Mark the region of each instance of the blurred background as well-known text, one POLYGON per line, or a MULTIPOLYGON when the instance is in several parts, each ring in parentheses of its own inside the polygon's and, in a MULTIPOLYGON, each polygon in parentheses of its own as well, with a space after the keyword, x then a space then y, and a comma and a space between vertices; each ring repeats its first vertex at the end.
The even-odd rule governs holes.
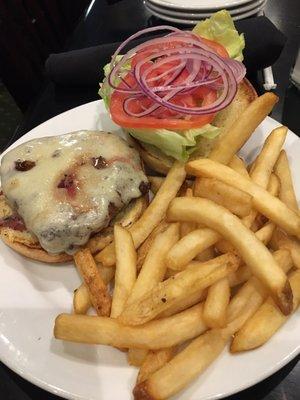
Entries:
MULTIPOLYGON (((46 78, 44 65, 49 54, 123 40, 129 35, 147 26, 170 23, 156 17, 146 8, 144 0, 0 0, 0 152, 7 144, 39 123, 64 110, 58 106, 58 89, 46 78), (51 90, 56 102, 53 107, 45 100, 51 90), (43 116, 37 105, 44 101, 43 116), (49 108, 48 114, 44 108, 49 108), (31 117, 32 122, 28 122, 31 117)), ((280 99, 272 114, 274 118, 286 124, 297 133, 300 125, 299 113, 291 111, 300 107, 299 92, 290 80, 290 74, 295 61, 300 40, 300 0, 268 0, 264 7, 263 13, 287 36, 287 42, 280 57, 272 67, 277 87, 276 91, 280 99)), ((63 92, 63 96, 69 96, 68 108, 79 105, 75 100, 75 87, 73 91, 69 89, 63 92)), ((84 97, 82 92, 76 92, 77 97, 82 95, 82 102, 97 99, 97 88, 92 87, 89 96, 84 97)), ((262 84, 263 75, 258 73, 257 82, 262 84)))
POLYGON ((0 143, 1 149, 13 133, 21 121, 23 115, 41 92, 45 84, 44 63, 50 53, 58 52, 63 50, 80 19, 83 18, 92 0, 0 0, 0 133, 0 143))

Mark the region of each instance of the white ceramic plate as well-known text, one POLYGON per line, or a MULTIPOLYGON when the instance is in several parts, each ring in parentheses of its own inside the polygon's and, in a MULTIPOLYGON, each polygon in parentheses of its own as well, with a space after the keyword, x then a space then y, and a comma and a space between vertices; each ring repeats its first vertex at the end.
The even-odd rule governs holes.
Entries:
MULTIPOLYGON (((50 266, 27 260, 11 250, 0 242, 0 253, 1 276, 0 283, 0 358, 6 365, 24 378, 48 391, 69 399, 84 400, 132 400, 132 392, 138 370, 128 366, 125 354, 110 347, 84 345, 59 341, 53 338, 54 317, 63 312, 71 312, 73 290, 81 283, 73 265, 57 266, 50 266)), ((179 400, 204 400, 221 398, 251 386, 272 374, 286 364, 300 352, 300 313, 298 312, 286 324, 266 345, 259 349, 244 354, 230 355, 226 350, 217 361, 200 377, 174 399, 179 400)), ((121 132, 111 121, 106 112, 102 101, 96 101, 76 108, 55 117, 32 130, 16 142, 12 147, 33 138, 60 134, 81 129, 100 129, 121 132)), ((271 130, 280 124, 268 117, 255 132, 241 153, 249 162, 256 155, 264 139, 271 130)), ((295 134, 289 131, 286 147, 294 175, 296 190, 300 199, 300 141, 295 134)))
MULTIPOLYGON (((151 0, 145 0, 145 4, 149 6, 149 8, 159 13, 175 17, 191 19, 201 19, 210 17, 214 12, 214 10, 205 12, 197 12, 189 11, 191 12, 185 11, 186 12, 166 8, 158 6, 151 0)), ((228 10, 232 16, 239 14, 243 14, 244 13, 260 6, 265 5, 267 0, 257 0, 253 1, 245 6, 233 8, 228 10)))
POLYGON ((251 2, 251 0, 153 0, 151 1, 159 6, 167 7, 173 9, 200 10, 204 11, 207 10, 217 10, 234 7, 251 2))
MULTIPOLYGON (((160 11, 156 11, 152 8, 152 4, 148 3, 145 3, 145 7, 156 17, 173 23, 185 25, 196 25, 198 21, 207 17, 205 16, 200 16, 195 19, 186 19, 178 17, 172 16, 171 16, 164 14, 160 11)), ((264 7, 265 3, 264 3, 258 7, 256 7, 247 12, 239 14, 233 15, 232 18, 234 21, 247 18, 253 15, 255 15, 259 13, 264 7)))

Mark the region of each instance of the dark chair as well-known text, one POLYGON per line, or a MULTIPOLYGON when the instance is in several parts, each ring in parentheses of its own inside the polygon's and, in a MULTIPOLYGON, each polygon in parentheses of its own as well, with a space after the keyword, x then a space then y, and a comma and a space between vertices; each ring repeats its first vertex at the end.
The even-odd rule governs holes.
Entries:
POLYGON ((44 62, 50 53, 62 50, 68 37, 72 32, 79 18, 91 0, 0 0, 0 77, 22 111, 25 111, 31 102, 37 95, 41 89, 44 79, 44 62))

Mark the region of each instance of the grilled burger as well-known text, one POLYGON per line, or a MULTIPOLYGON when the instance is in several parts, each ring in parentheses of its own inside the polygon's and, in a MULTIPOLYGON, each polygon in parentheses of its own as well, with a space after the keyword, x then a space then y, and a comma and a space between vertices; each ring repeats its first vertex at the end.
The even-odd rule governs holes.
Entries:
POLYGON ((30 258, 47 262, 59 262, 68 260, 78 247, 88 243, 94 251, 100 249, 97 243, 105 243, 111 239, 109 225, 117 220, 127 226, 139 217, 144 207, 149 185, 143 170, 138 153, 133 146, 117 136, 106 132, 94 131, 79 131, 63 135, 31 140, 11 150, 4 155, 1 162, 1 172, 2 192, 0 198, 0 235, 4 242, 18 252, 30 258))

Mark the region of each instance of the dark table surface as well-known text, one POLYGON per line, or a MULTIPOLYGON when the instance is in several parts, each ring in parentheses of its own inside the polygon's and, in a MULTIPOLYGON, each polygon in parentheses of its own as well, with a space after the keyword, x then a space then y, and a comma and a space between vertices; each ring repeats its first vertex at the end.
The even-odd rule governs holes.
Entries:
MULTIPOLYGON (((88 13, 82 19, 66 46, 66 50, 77 49, 104 43, 116 42, 124 39, 129 35, 144 27, 162 24, 163 21, 151 16, 140 0, 95 0, 88 13)), ((273 67, 274 77, 278 86, 275 92, 279 95, 280 100, 270 116, 283 123, 300 136, 300 95, 296 88, 290 84, 289 79, 290 70, 294 64, 300 40, 300 0, 269 0, 264 12, 271 20, 289 39, 280 57, 273 67)), ((13 137, 7 139, 7 145, 15 140, 42 122, 64 111, 98 98, 97 93, 98 88, 93 86, 81 88, 71 87, 57 87, 49 81, 39 98, 35 100, 26 114, 22 123, 18 128, 13 137)), ((269 378, 254 386, 233 396, 228 397, 227 400, 300 400, 300 365, 298 356, 286 366, 269 378)), ((44 391, 24 380, 0 363, 0 399, 11 400, 58 400, 59 398, 44 391)), ((263 92, 262 83, 262 74, 258 73, 253 82, 259 92, 263 92)))

